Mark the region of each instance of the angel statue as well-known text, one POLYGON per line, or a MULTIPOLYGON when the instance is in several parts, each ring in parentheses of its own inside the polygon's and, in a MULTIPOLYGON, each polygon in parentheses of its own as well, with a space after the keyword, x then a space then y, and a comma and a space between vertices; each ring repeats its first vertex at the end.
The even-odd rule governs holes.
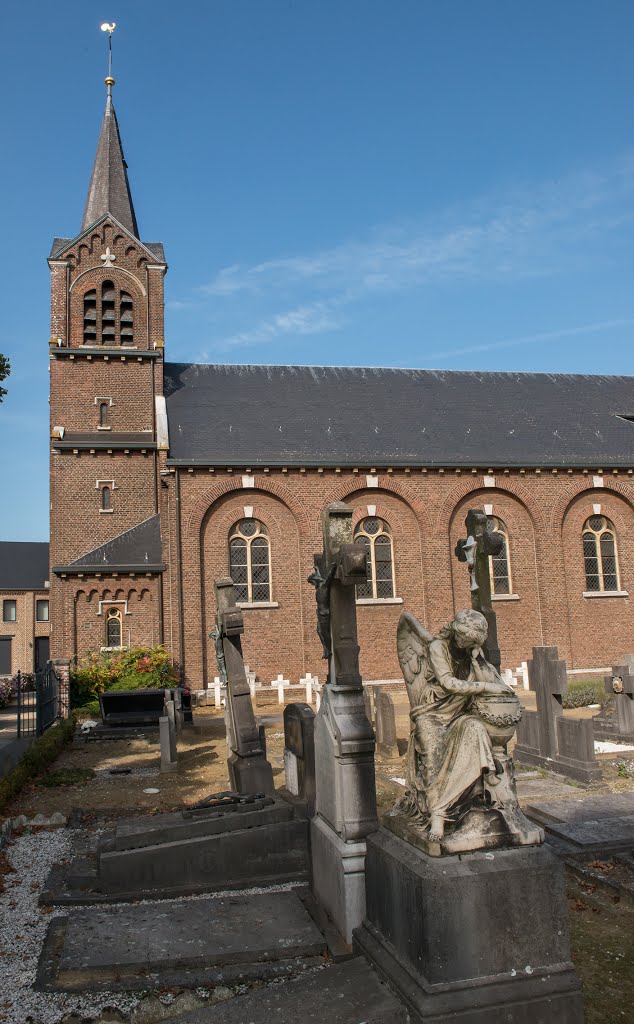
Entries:
POLYGON ((430 845, 444 843, 445 852, 507 844, 516 845, 541 842, 544 835, 526 819, 518 807, 510 760, 505 749, 521 716, 521 707, 515 694, 483 655, 482 648, 487 636, 487 621, 481 613, 468 609, 458 612, 454 620, 434 637, 407 611, 400 618, 397 633, 398 656, 410 699, 411 731, 407 759, 407 791, 390 815, 403 815, 418 834, 422 832, 430 845))

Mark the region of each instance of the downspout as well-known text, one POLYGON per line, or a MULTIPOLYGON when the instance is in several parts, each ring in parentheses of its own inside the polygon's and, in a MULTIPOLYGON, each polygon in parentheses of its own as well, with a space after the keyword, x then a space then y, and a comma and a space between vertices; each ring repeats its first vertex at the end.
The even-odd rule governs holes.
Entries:
POLYGON ((180 474, 177 467, 175 477, 176 530, 177 583, 179 626, 179 640, 181 663, 181 681, 185 682, 185 659, 184 636, 183 600, 182 567, 181 522, 180 485, 180 474))

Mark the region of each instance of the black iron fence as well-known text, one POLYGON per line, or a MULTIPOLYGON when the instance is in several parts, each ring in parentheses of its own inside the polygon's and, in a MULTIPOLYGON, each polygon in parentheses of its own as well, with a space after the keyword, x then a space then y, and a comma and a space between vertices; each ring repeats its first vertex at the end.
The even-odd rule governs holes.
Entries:
POLYGON ((17 673, 16 685, 17 719, 17 737, 40 736, 48 728, 67 713, 64 691, 60 679, 51 662, 48 662, 45 669, 32 674, 17 673))

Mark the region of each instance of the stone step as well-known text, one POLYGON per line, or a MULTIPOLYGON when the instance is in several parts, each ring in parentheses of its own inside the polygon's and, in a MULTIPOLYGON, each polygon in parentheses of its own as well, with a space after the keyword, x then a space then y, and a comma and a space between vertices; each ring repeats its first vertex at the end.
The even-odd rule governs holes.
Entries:
POLYGON ((38 968, 37 989, 49 991, 117 991, 238 984, 289 976, 321 964, 326 953, 326 941, 294 891, 225 895, 221 896, 76 910, 51 920, 38 968))
POLYGON ((177 1017, 166 1018, 164 1024, 281 1024, 389 1024, 406 1024, 408 1018, 404 1007, 381 981, 364 959, 357 958, 340 965, 314 970, 300 978, 272 985, 218 1004, 206 1006, 177 1017))

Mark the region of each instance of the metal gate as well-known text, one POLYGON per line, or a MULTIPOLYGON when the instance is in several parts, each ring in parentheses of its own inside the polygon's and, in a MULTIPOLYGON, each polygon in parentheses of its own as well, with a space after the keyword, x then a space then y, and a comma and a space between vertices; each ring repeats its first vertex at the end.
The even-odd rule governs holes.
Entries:
POLYGON ((17 737, 39 736, 61 716, 62 710, 60 703, 60 680, 50 660, 44 669, 35 673, 26 675, 18 672, 16 681, 17 715, 17 737))

